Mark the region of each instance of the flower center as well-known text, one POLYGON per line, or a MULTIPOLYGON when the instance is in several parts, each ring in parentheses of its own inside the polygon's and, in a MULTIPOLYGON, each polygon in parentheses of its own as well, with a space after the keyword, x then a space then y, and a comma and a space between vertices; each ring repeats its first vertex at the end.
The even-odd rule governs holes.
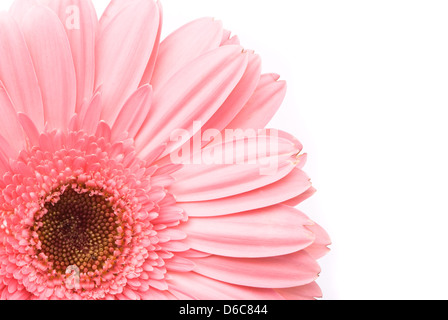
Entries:
POLYGON ((88 192, 79 192, 69 187, 60 196, 56 203, 49 203, 45 205, 46 212, 39 220, 35 221, 34 228, 38 235, 41 245, 41 253, 44 253, 48 261, 57 273, 64 274, 68 267, 75 266, 82 272, 86 274, 90 272, 97 273, 102 270, 106 262, 114 259, 114 253, 117 249, 116 241, 118 237, 118 229, 120 222, 114 211, 111 203, 102 195, 93 195, 88 192))

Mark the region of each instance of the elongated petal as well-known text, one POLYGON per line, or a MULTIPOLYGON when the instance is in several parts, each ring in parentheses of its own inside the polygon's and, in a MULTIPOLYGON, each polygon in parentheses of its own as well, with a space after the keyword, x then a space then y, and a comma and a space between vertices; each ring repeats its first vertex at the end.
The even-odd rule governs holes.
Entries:
POLYGON ((155 90, 162 86, 177 72, 189 63, 207 52, 219 47, 223 32, 222 23, 211 18, 202 18, 189 23, 175 31, 161 42, 157 62, 151 82, 155 90))
POLYGON ((102 119, 112 125, 117 117, 121 107, 128 98, 138 87, 152 53, 155 41, 158 33, 159 19, 159 10, 157 4, 151 0, 139 0, 127 1, 113 0, 100 20, 99 32, 96 47, 96 86, 102 85, 104 104, 102 119))
POLYGON ((14 159, 18 156, 18 152, 4 137, 0 135, 0 151, 2 158, 1 160, 4 167, 8 167, 9 169, 9 161, 10 159, 14 159))
POLYGON ((25 147, 25 143, 24 134, 21 126, 18 119, 17 113, 13 105, 7 92, 1 83, 0 84, 0 135, 8 141, 11 147, 16 148, 17 154, 25 147))
POLYGON ((188 259, 182 257, 176 256, 174 256, 174 257, 165 261, 167 270, 174 271, 184 272, 188 272, 194 269, 195 264, 188 259))
POLYGON ((39 132, 35 124, 27 115, 22 113, 18 113, 18 119, 32 147, 33 146, 37 146, 39 142, 39 132))
MULTIPOLYGON (((215 50, 199 58, 180 71, 167 82, 165 86, 154 93, 154 98, 150 113, 137 136, 136 141, 136 147, 140 154, 141 158, 145 159, 148 154, 162 144, 168 142, 174 130, 184 130, 193 136, 200 128, 194 133, 193 122, 197 121, 204 123, 209 120, 227 98, 240 80, 247 66, 247 54, 243 54, 240 47, 232 46, 227 46, 215 50)), ((167 153, 183 144, 183 142, 176 141, 169 144, 167 153)))
POLYGON ((122 108, 112 128, 112 133, 113 137, 117 137, 124 132, 128 132, 129 136, 133 138, 143 122, 149 112, 152 101, 152 86, 146 85, 138 89, 127 101, 122 108))
POLYGON ((98 124, 100 120, 102 107, 102 95, 99 91, 92 99, 88 107, 87 107, 85 115, 80 119, 81 125, 79 127, 89 134, 93 134, 97 128, 98 124))
POLYGON ((264 258, 232 258, 216 256, 212 256, 200 259, 191 259, 196 265, 195 272, 214 279, 234 284, 262 288, 286 288, 304 285, 313 282, 318 276, 320 272, 320 268, 314 259, 304 251, 300 251, 295 253, 283 256, 264 258))
POLYGON ((30 8, 38 4, 38 0, 15 0, 9 10, 10 13, 18 23, 21 23, 23 18, 26 14, 30 8))
POLYGON ((42 93, 42 98, 44 106, 44 110, 45 120, 48 124, 50 129, 57 128, 66 128, 75 110, 76 98, 76 79, 72 56, 69 43, 63 26, 56 14, 46 7, 38 5, 31 8, 22 21, 22 28, 32 59, 42 93))
POLYGON ((9 15, 4 13, 0 13, 0 79, 7 90, 17 112, 22 112, 28 115, 32 118, 39 129, 43 129, 44 123, 44 113, 41 95, 37 79, 32 60, 23 35, 14 19, 9 15))
POLYGON ((282 300, 282 296, 272 289, 265 289, 246 287, 231 284, 215 280, 198 274, 190 273, 171 272, 170 274, 169 289, 175 288, 173 294, 177 296, 180 299, 184 298, 178 294, 183 292, 185 296, 189 296, 193 299, 202 300, 277 300, 282 300))
POLYGON ((1 145, 1 141, 4 139, 0 139, 0 175, 2 176, 7 172, 10 170, 9 161, 9 156, 8 158, 3 150, 3 146, 1 145))
POLYGON ((282 205, 278 205, 252 211, 218 217, 196 218, 190 218, 188 222, 179 228, 189 235, 185 241, 192 249, 223 256, 259 258, 283 255, 301 250, 312 244, 315 238, 314 234, 305 227, 313 224, 304 214, 292 208, 282 205))
POLYGON ((78 114, 84 99, 91 99, 94 88, 95 54, 95 49, 96 33, 98 24, 98 20, 95 9, 91 0, 50 0, 48 5, 59 17, 64 26, 69 40, 75 68, 77 83, 77 96, 76 111, 78 114))
POLYGON ((179 204, 190 217, 200 217, 217 216, 252 210, 269 206, 280 203, 295 198, 305 192, 312 186, 309 177, 301 170, 296 168, 284 178, 272 184, 244 193, 230 197, 213 200, 198 202, 185 202, 179 204))
POLYGON ((259 81, 261 70, 261 60, 259 56, 253 54, 249 54, 249 59, 248 66, 241 80, 224 103, 207 123, 203 127, 201 131, 204 132, 209 129, 216 130, 220 132, 227 126, 242 109, 254 92, 259 81))
POLYGON ((328 253, 331 250, 327 247, 331 244, 331 240, 327 232, 318 224, 314 223, 313 225, 307 227, 307 229, 311 231, 315 236, 315 240, 312 245, 306 248, 306 251, 315 259, 319 259, 328 253))
POLYGON ((156 66, 156 63, 158 60, 161 36, 163 20, 163 10, 161 2, 158 0, 157 3, 159 10, 159 23, 158 32, 155 41, 152 53, 147 65, 139 86, 140 87, 150 83, 153 76, 154 70, 156 66))
POLYGON ((310 187, 307 191, 301 194, 296 197, 284 202, 285 205, 288 205, 294 207, 301 203, 312 196, 312 195, 316 193, 317 190, 313 187, 310 187))
POLYGON ((249 128, 254 129, 263 129, 269 122, 278 110, 286 94, 286 82, 282 81, 278 81, 278 75, 267 74, 262 76, 255 92, 247 104, 243 107, 241 111, 228 126, 229 129, 245 129, 249 128))
POLYGON ((299 142, 289 135, 281 132, 272 130, 265 133, 252 136, 248 135, 238 135, 237 138, 219 143, 212 144, 201 150, 199 159, 202 164, 185 164, 181 170, 172 175, 176 180, 170 190, 176 195, 178 202, 203 201, 228 197, 254 190, 278 181, 290 173, 298 163, 297 156, 302 147, 299 142), (216 155, 207 160, 207 155, 216 155))

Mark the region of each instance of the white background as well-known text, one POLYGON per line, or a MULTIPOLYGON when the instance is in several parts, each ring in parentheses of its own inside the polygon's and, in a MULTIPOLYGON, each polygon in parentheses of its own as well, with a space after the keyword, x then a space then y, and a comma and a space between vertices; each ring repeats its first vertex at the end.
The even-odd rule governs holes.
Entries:
MULTIPOLYGON (((164 0, 164 35, 189 21, 204 16, 212 16, 224 22, 225 27, 237 34, 246 48, 253 49, 263 57, 265 72, 276 72, 289 82, 289 90, 285 103, 270 126, 290 131, 301 140, 309 157, 306 169, 319 193, 300 206, 302 210, 327 229, 333 239, 332 252, 321 261, 322 273, 318 282, 323 290, 325 299, 448 299, 448 259, 447 255, 448 221, 448 128, 448 1, 378 0, 372 1, 224 0, 164 0)), ((100 12, 109 1, 94 0, 100 12)), ((12 1, 1 0, 0 9, 8 8, 12 1)))

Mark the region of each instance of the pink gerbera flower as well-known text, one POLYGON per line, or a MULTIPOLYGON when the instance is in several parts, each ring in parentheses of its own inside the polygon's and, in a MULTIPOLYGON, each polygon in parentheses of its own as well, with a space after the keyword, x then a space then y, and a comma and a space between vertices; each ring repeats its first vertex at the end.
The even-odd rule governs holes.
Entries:
POLYGON ((16 1, 9 13, 0 13, 0 298, 8 299, 310 299, 322 296, 315 282, 320 270, 316 260, 326 253, 329 240, 325 231, 294 207, 314 193, 310 180, 302 170, 306 158, 298 141, 286 133, 264 129, 280 105, 285 95, 285 83, 275 74, 261 74, 260 57, 240 46, 238 40, 213 19, 200 19, 185 25, 160 42, 162 11, 160 4, 152 0, 113 0, 99 21, 91 1, 85 0, 16 1))

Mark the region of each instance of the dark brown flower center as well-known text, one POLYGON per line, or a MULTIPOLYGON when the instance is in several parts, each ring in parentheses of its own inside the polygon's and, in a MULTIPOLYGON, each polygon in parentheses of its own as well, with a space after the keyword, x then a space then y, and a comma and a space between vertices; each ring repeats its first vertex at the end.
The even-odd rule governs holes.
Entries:
POLYGON ((118 234, 119 220, 113 209, 111 204, 104 196, 78 192, 69 187, 62 194, 56 203, 48 203, 44 206, 47 212, 35 223, 35 228, 42 245, 40 250, 47 256, 48 261, 59 274, 64 274, 67 268, 75 266, 83 273, 102 271, 105 261, 113 259, 117 247, 116 242, 118 234))

